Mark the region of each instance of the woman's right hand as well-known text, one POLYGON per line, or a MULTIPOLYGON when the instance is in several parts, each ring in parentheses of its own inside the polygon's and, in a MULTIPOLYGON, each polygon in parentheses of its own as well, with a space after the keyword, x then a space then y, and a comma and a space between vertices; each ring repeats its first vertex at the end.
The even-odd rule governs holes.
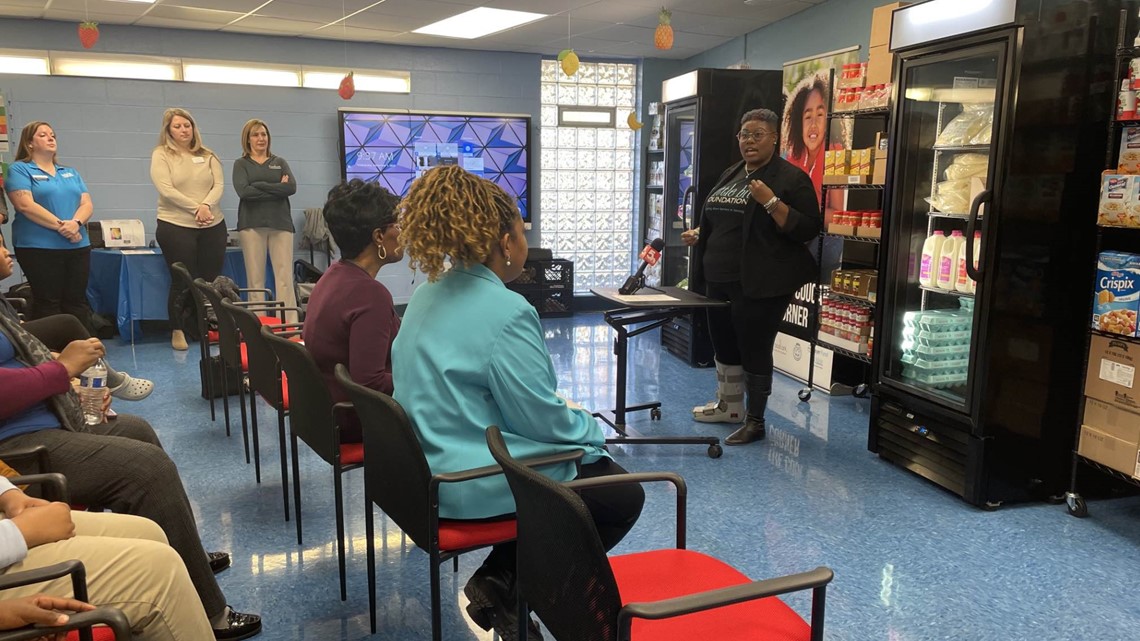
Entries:
POLYGON ((70 378, 78 377, 99 359, 105 355, 105 349, 102 343, 96 338, 73 341, 67 345, 56 360, 65 366, 70 378))
POLYGON ((681 239, 684 245, 690 247, 694 246, 698 243, 700 230, 698 227, 693 229, 684 231, 681 235, 681 239))
POLYGON ((213 212, 208 204, 200 204, 195 213, 195 218, 199 226, 202 227, 212 224, 214 220, 213 212))

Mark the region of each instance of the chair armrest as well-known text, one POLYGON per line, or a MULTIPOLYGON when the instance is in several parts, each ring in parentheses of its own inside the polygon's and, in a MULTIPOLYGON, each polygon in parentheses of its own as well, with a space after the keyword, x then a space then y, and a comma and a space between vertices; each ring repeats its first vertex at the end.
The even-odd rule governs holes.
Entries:
POLYGON ((829 568, 819 567, 812 571, 770 579, 653 602, 628 603, 619 612, 619 639, 629 639, 632 618, 638 618, 654 620, 675 617, 758 599, 811 589, 822 591, 833 578, 833 573, 829 568))
POLYGON ((77 630, 99 624, 107 625, 112 631, 116 641, 128 641, 132 638, 129 621, 119 609, 108 606, 101 606, 92 611, 70 614, 68 623, 60 626, 48 626, 38 625, 0 632, 0 641, 29 641, 41 638, 48 634, 77 630))
MULTIPOLYGON (((434 475, 431 480, 431 485, 437 485, 441 483, 455 483, 502 474, 502 468, 496 464, 482 467, 434 475)), ((584 454, 582 450, 567 452, 547 456, 518 459, 518 461, 528 467, 535 468, 566 462, 580 461, 584 454)))
POLYGON ((239 300, 237 301, 230 301, 234 306, 246 308, 251 308, 255 309, 260 308, 270 308, 275 310, 283 305, 283 302, 273 301, 251 301, 239 300))
POLYGON ((293 323, 284 323, 276 325, 267 325, 266 327, 272 332, 276 334, 280 332, 277 330, 303 329, 304 325, 304 322, 297 322, 293 323))
POLYGON ((78 560, 70 560, 52 565, 7 574, 0 576, 0 590, 42 583, 69 575, 72 575, 73 591, 76 600, 87 601, 85 566, 78 560))
POLYGON ((676 547, 685 550, 687 533, 687 485, 683 477, 678 474, 669 472, 645 472, 608 475, 583 479, 577 479, 564 483, 565 487, 577 491, 584 489, 636 483, 655 482, 661 481, 673 484, 676 488, 677 498, 676 547))
POLYGON ((274 293, 273 291, 267 288, 237 288, 238 293, 260 293, 264 294, 271 297, 274 293))
POLYGON ((3 461, 10 466, 18 470, 18 466, 30 462, 33 466, 32 473, 39 473, 46 472, 49 468, 49 456, 48 449, 42 445, 38 445, 28 448, 19 448, 7 451, 3 457, 3 461))
POLYGON ((272 335, 279 337, 288 338, 286 337, 300 336, 303 334, 303 330, 299 329, 294 330, 286 331, 274 331, 272 335))
POLYGON ((49 500, 54 500, 69 503, 69 494, 66 477, 59 473, 43 473, 39 474, 19 475, 8 479, 15 485, 34 485, 39 484, 44 486, 50 490, 49 500))

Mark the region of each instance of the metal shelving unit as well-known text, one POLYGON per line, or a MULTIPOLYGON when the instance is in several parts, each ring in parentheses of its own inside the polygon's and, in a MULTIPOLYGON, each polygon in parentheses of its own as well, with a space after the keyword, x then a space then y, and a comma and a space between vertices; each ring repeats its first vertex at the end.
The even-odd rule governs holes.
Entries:
MULTIPOLYGON (((1084 408, 1082 403, 1072 454, 1072 465, 1070 477, 1070 490, 1064 494, 1065 505, 1069 514, 1079 518, 1088 517, 1087 502, 1078 490, 1077 483, 1079 469, 1083 465, 1118 480, 1140 487, 1140 480, 1099 463, 1078 453, 1081 431, 1084 420, 1084 408)), ((1140 235, 1129 234, 1127 229, 1097 225, 1094 261, 1098 261, 1100 253, 1105 247, 1107 238, 1110 249, 1126 250, 1140 253, 1140 235)), ((1123 47, 1127 36, 1128 12, 1122 9, 1120 24, 1113 87, 1120 87, 1124 70, 1131 58, 1140 57, 1140 47, 1123 47)), ((1140 125, 1140 121, 1115 121, 1108 129, 1108 142, 1104 167, 1112 169, 1115 165, 1120 127, 1132 124, 1140 125)), ((1140 345, 1140 339, 1101 331, 1089 328, 1085 337, 1085 369, 1087 367, 1091 336, 1103 336, 1140 345)), ((1087 318, 1092 316, 1094 296, 1089 295, 1087 318)), ((1116 113, 1115 99, 1109 113, 1116 113)), ((1085 387, 1082 381, 1081 396, 1085 397, 1085 387)), ((1089 293, 1095 292, 1095 278, 1089 293)))

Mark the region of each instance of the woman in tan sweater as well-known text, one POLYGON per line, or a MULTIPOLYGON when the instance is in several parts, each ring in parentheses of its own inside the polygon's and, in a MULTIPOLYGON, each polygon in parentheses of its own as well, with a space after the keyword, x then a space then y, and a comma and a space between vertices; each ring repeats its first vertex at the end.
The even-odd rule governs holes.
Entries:
MULTIPOLYGON (((153 150, 150 171, 152 181, 158 191, 157 223, 156 238, 168 266, 181 261, 193 277, 211 281, 221 273, 225 257, 227 234, 224 218, 219 206, 224 187, 221 162, 213 152, 202 144, 199 132, 190 113, 180 107, 165 110, 158 146, 153 150)), ((183 312, 191 303, 189 288, 172 276, 168 305, 168 316, 172 329, 172 347, 177 350, 188 350, 183 323, 183 312)))

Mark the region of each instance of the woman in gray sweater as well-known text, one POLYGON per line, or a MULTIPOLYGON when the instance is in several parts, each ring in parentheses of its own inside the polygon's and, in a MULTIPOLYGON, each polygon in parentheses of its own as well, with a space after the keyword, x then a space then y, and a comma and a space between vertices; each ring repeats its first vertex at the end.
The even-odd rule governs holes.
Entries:
MULTIPOLYGON (((240 137, 244 155, 233 163, 232 182, 239 197, 238 222, 237 227, 250 288, 265 288, 266 253, 271 261, 276 287, 276 299, 284 302, 286 307, 296 307, 292 270, 294 229, 289 199, 296 191, 296 183, 288 164, 283 158, 272 154, 270 147, 271 137, 266 123, 259 119, 251 119, 244 126, 240 137)), ((296 312, 289 311, 288 322, 296 322, 296 312)), ((262 299, 260 294, 250 294, 251 301, 262 299)))

